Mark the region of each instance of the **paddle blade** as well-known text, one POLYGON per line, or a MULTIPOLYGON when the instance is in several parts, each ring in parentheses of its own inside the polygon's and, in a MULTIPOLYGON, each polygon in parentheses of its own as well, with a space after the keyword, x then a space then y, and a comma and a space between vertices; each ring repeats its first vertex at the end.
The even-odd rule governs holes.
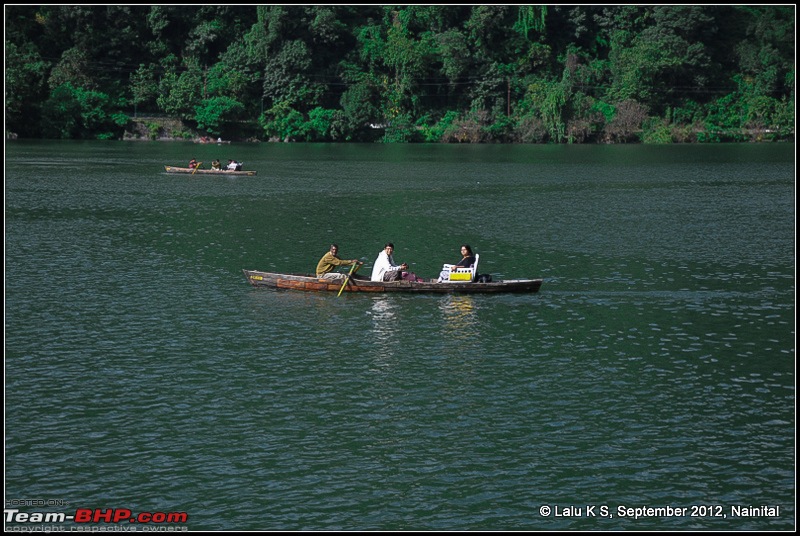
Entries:
POLYGON ((348 276, 340 289, 339 294, 338 292, 337 297, 340 297, 346 285, 349 280, 349 276, 348 276))
POLYGON ((344 282, 338 294, 337 293, 337 297, 340 297, 343 291, 350 279, 351 275, 355 273, 361 265, 355 263, 346 277, 344 282))

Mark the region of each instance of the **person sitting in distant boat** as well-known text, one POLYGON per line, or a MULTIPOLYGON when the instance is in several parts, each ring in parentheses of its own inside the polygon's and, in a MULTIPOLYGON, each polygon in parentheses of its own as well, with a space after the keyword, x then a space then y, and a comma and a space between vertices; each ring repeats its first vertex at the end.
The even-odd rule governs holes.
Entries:
POLYGON ((241 171, 242 169, 242 164, 241 162, 237 162, 233 160, 229 160, 228 162, 227 169, 230 171, 241 171))
POLYGON ((219 160, 215 159, 216 160, 212 161, 211 168, 213 170, 221 170, 221 165, 219 160))
POLYGON ((340 266, 351 266, 356 264, 363 265, 363 262, 356 259, 347 260, 343 260, 338 257, 338 244, 332 244, 329 251, 320 259, 316 268, 316 274, 318 278, 331 279, 336 279, 345 278, 346 274, 333 271, 340 266))
POLYGON ((191 159, 188 165, 189 169, 194 169, 198 164, 197 160, 193 158, 194 159, 191 159))
POLYGON ((456 268, 461 267, 469 268, 475 264, 476 259, 469 245, 465 244, 461 246, 461 252, 462 258, 457 264, 445 264, 441 272, 437 282, 441 283, 445 280, 449 279, 451 271, 452 271, 456 268))

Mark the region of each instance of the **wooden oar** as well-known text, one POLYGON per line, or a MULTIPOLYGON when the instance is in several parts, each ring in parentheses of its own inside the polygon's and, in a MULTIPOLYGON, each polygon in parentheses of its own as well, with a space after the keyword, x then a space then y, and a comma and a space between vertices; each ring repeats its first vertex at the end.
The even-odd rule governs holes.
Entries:
POLYGON ((337 297, 341 296, 342 293, 345 287, 349 281, 352 274, 353 274, 359 269, 361 265, 357 263, 355 263, 348 274, 347 275, 343 284, 337 296, 337 297))
POLYGON ((192 170, 192 175, 196 174, 195 173, 199 168, 202 164, 204 162, 199 162, 194 168, 193 172, 192 170))

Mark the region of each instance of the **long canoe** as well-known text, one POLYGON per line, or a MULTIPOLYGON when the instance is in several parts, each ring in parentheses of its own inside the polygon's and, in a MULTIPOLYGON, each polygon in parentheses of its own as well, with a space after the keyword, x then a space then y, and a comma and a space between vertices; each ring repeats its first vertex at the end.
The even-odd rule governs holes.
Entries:
POLYGON ((167 173, 176 174, 207 174, 229 176, 239 175, 246 176, 253 176, 257 175, 257 171, 236 171, 228 170, 196 169, 185 167, 180 167, 164 165, 165 169, 167 173))
MULTIPOLYGON (((536 293, 542 285, 543 279, 518 279, 502 280, 485 283, 475 282, 454 282, 440 283, 428 281, 424 282, 416 282, 410 281, 376 282, 362 276, 351 277, 344 289, 345 292, 382 293, 404 292, 409 293, 469 294, 490 293, 536 293)), ((243 269, 243 272, 249 283, 255 287, 321 292, 340 292, 344 279, 320 279, 313 275, 303 274, 282 274, 243 269)))

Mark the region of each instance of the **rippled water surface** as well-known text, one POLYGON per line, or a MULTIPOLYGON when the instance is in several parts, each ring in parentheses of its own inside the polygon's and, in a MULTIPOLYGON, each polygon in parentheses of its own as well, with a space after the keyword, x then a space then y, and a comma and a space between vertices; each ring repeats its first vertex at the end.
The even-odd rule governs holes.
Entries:
POLYGON ((186 512, 191 530, 785 530, 795 528, 794 145, 623 147, 277 145, 199 146, 187 143, 9 142, 6 146, 5 211, 5 496, 13 501, 50 500, 50 511, 123 508, 136 512, 186 512), (432 278, 443 263, 456 261, 461 243, 471 244, 494 279, 544 277, 539 294, 470 296, 341 296, 250 288, 240 269, 309 273, 334 241, 345 258, 363 258, 366 272, 386 241, 395 242, 395 259, 432 278), (182 164, 190 159, 241 158, 257 177, 174 176, 163 173, 163 164, 182 164), (619 515, 629 508, 719 506, 716 516, 619 515), (775 516, 735 516, 732 506, 780 507, 775 516))

